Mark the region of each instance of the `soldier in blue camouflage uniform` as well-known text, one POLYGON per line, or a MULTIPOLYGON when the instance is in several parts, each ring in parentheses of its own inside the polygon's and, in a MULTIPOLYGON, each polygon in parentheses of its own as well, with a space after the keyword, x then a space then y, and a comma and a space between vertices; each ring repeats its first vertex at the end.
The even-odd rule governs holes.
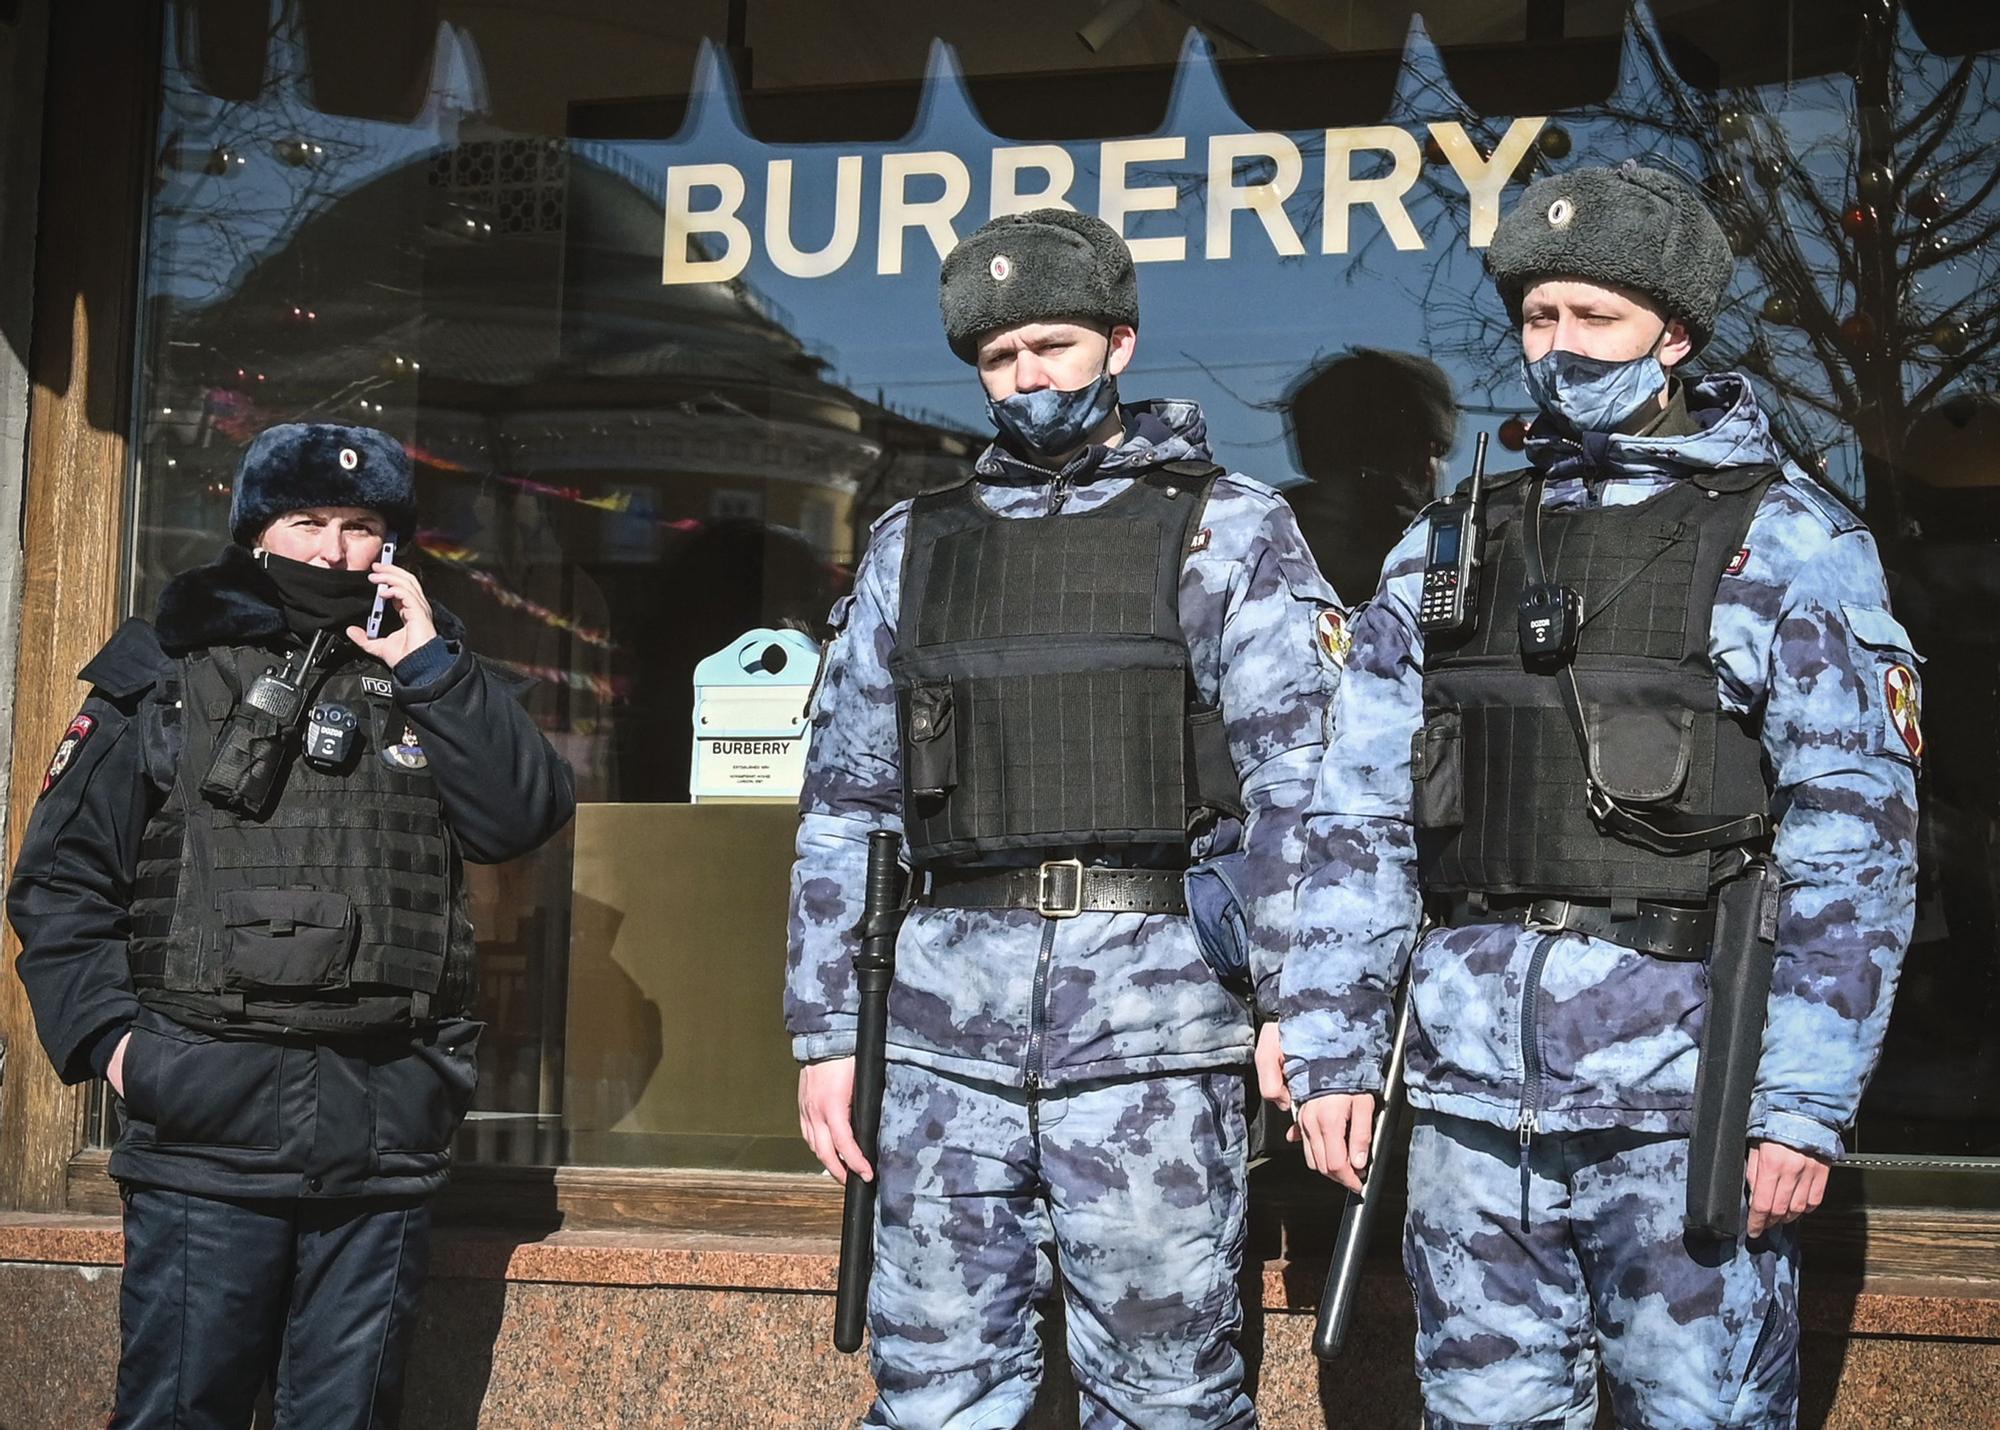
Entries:
MULTIPOLYGON (((1418 627, 1428 522, 1420 520, 1388 558, 1375 599, 1356 615, 1332 742, 1310 808, 1295 948, 1282 974, 1282 1050, 1310 1162, 1350 1186, 1366 1162, 1373 1097, 1380 1092, 1393 993, 1415 949, 1407 1092, 1415 1110, 1404 1255, 1420 1315, 1417 1355, 1428 1426, 1591 1426, 1601 1359, 1621 1427, 1791 1426, 1797 1403, 1796 1217, 1817 1206, 1877 1056, 1912 922, 1918 755, 1916 658, 1889 605, 1877 549, 1860 520, 1783 457, 1743 376, 1673 377, 1670 372, 1708 337, 1730 262, 1723 236, 1693 193, 1666 175, 1632 165, 1550 177, 1532 185, 1495 237, 1487 263, 1522 330, 1528 385, 1541 410, 1528 446, 1549 523, 1670 499, 1684 483, 1709 491, 1760 465, 1783 469, 1748 509, 1747 533, 1720 571, 1705 642, 1723 726, 1734 723, 1761 764, 1778 882, 1775 969, 1746 1147, 1747 1237, 1706 1240, 1684 1229, 1689 1122, 1709 983, 1701 956, 1664 957, 1571 928, 1567 902, 1547 922, 1521 916, 1498 891, 1420 929, 1420 897, 1437 910, 1423 852, 1471 807, 1471 750, 1461 768, 1466 808, 1439 803, 1427 685, 1446 656, 1418 627)), ((1620 920, 1631 911, 1581 892, 1578 919, 1620 920)), ((1583 767, 1568 724, 1553 724, 1556 754, 1583 767)), ((1512 629, 1519 586, 1493 596, 1512 629)), ((1585 589, 1585 614, 1616 599, 1585 589)))
MULTIPOLYGON (((905 770, 911 740, 952 716, 917 704, 925 688, 901 688, 894 667, 919 614, 904 608, 908 566, 949 543, 910 538, 931 498, 897 505, 876 523, 851 596, 838 604, 817 694, 792 883, 786 1021, 801 1061, 801 1131, 832 1175, 881 1178, 869 1322, 878 1398, 865 1424, 930 1429, 1017 1425, 1029 1412, 1041 1375, 1035 1303, 1059 1274, 1084 1426, 1254 1426, 1237 1339, 1246 1178, 1242 1071, 1252 1054, 1252 1002, 1271 1000, 1289 940, 1305 803, 1322 754, 1324 715, 1337 680, 1341 613, 1282 500, 1266 485, 1212 467, 1200 411, 1185 401, 1117 405, 1115 381, 1136 343, 1136 284, 1125 242, 1096 218, 1050 209, 986 225, 946 260, 941 298, 954 351, 977 366, 1001 434, 966 483, 939 496, 1007 537, 1080 541, 1141 497, 1175 511, 1207 484, 1207 497, 1157 562, 1183 638, 1165 749, 1179 768, 1183 708, 1207 711, 1235 811, 1171 812, 1172 831, 1156 845, 1042 844, 939 860, 899 936, 878 1169, 861 1158, 849 1128, 856 999, 852 962, 869 832, 904 832, 921 856, 923 791, 951 780, 905 770), (1227 939, 1204 944, 1185 913, 1118 911, 1090 891, 1132 869, 1157 909, 1185 910, 1189 889, 1212 876, 1217 924, 1236 930, 1247 967, 1229 968, 1227 939), (1025 869, 1027 895, 1001 906, 953 906, 980 888, 1025 869)), ((1101 562, 1082 577, 1048 567, 990 629, 1051 618, 1040 598, 1056 587, 1112 590, 1128 573, 1101 562)), ((1089 753, 1069 739, 1025 755, 1064 762, 1056 795, 1102 795, 1118 778, 1090 774, 1089 753)), ((969 779, 977 713, 959 688, 957 779, 969 779)))

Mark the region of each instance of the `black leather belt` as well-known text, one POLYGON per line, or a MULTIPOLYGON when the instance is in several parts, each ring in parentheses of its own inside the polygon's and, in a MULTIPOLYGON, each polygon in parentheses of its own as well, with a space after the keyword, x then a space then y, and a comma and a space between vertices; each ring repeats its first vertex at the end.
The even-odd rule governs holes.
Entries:
POLYGON ((1450 896, 1442 922, 1454 927, 1483 922, 1515 922, 1530 930, 1552 933, 1574 933, 1593 937, 1662 958, 1690 960, 1707 958, 1714 935, 1715 915, 1713 908, 1639 901, 1623 902, 1519 896, 1485 896, 1483 900, 1458 893, 1450 896))
POLYGON ((1186 914, 1184 871, 1087 866, 1075 858, 1020 868, 992 870, 937 869, 930 871, 928 888, 918 902, 940 907, 974 909, 1032 909, 1049 918, 1068 918, 1084 912, 1135 912, 1153 914, 1186 914))

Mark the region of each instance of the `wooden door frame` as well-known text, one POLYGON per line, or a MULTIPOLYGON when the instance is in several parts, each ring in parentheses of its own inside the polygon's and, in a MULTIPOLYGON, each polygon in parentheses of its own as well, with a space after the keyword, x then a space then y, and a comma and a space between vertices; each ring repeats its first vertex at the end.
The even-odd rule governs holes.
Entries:
MULTIPOLYGON (((22 582, 6 831, 9 870, 39 791, 45 761, 83 696, 74 674, 114 630, 123 613, 127 531, 127 476, 140 244, 154 169, 151 153, 160 10, 152 5, 55 5, 51 7, 29 362, 30 392, 21 560, 22 582)), ((65 1207, 68 1165, 82 1143, 85 1090, 62 1085, 41 1050, 23 988, 12 968, 20 947, 9 927, 0 946, 0 1033, 10 1052, 0 1092, 0 1209, 55 1210, 65 1207)))

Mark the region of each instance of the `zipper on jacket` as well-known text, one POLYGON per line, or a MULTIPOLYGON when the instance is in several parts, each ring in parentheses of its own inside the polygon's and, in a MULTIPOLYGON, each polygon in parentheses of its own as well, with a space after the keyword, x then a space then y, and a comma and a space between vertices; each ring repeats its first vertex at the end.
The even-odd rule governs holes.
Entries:
POLYGON ((1064 474, 1058 473, 1052 479, 1047 516, 1054 516, 1059 514, 1068 496, 1068 477, 1064 474))
POLYGON ((1524 1080, 1520 1111, 1516 1126, 1520 1146, 1524 1155, 1538 1129, 1538 1114, 1543 1088, 1537 1017, 1540 982, 1547 958, 1559 935, 1546 934, 1541 936, 1527 969, 1522 997, 1521 1036, 1524 1067, 1524 1080))

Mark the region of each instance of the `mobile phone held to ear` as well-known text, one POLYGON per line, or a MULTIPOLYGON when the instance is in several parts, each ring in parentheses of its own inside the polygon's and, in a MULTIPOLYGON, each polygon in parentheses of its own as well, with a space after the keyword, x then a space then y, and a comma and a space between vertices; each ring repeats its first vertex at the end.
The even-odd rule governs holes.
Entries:
MULTIPOLYGON (((384 618, 388 608, 388 591, 386 587, 378 587, 365 628, 367 637, 372 641, 381 635, 384 618)), ((394 565, 397 548, 397 542, 390 540, 384 542, 379 558, 381 564, 394 565)))

